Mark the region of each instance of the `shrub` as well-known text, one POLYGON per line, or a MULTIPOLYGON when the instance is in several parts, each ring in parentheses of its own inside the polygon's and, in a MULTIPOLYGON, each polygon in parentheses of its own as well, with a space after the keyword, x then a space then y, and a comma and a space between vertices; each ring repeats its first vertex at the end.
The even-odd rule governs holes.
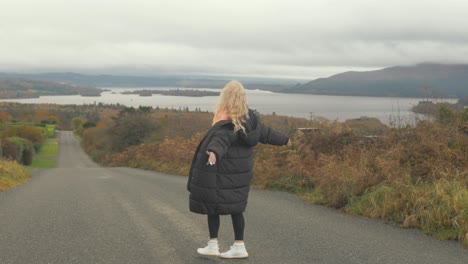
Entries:
POLYGON ((96 123, 91 121, 86 121, 88 122, 83 123, 82 127, 86 129, 89 128, 96 127, 96 123))
POLYGON ((34 158, 35 150, 35 149, 31 141, 21 138, 17 138, 20 139, 22 141, 23 147, 22 160, 22 164, 27 166, 31 165, 34 158))
POLYGON ((160 128, 160 124, 155 120, 148 114, 137 111, 138 112, 121 112, 118 117, 114 119, 115 121, 115 126, 109 130, 111 138, 112 146, 113 151, 122 151, 131 146, 138 145, 144 142, 145 138, 146 138, 152 133, 156 132, 160 128))
POLYGON ((29 174, 16 162, 14 161, 10 161, 0 160, 0 191, 2 191, 16 186, 24 182, 29 178, 29 174))
POLYGON ((456 120, 456 114, 454 110, 450 108, 450 106, 446 104, 441 104, 438 110, 437 117, 437 118, 440 123, 447 124, 453 124, 456 120))
POLYGON ((468 122, 468 107, 467 107, 462 111, 461 116, 461 118, 463 122, 468 122))
POLYGON ((99 162, 102 157, 106 155, 111 153, 110 146, 111 146, 110 137, 109 138, 108 133, 109 127, 91 127, 83 131, 83 137, 81 143, 85 151, 94 159, 99 162))
POLYGON ((83 125, 88 121, 85 118, 81 117, 77 117, 73 118, 71 122, 72 122, 73 127, 74 131, 76 134, 81 136, 83 132, 84 128, 83 125))
POLYGON ((351 129, 352 131, 361 135, 382 135, 385 131, 387 127, 378 119, 376 118, 364 117, 366 116, 355 119, 347 120, 344 122, 344 126, 345 125, 351 129))
POLYGON ((5 156, 9 158, 10 159, 15 160, 19 163, 25 165, 31 165, 34 155, 34 148, 32 142, 26 139, 18 137, 10 137, 12 138, 7 138, 2 141, 5 141, 11 143, 11 145, 7 147, 5 156))
POLYGON ((42 129, 36 127, 26 126, 21 126, 19 127, 13 127, 6 130, 1 134, 1 137, 4 138, 15 137, 19 137, 24 138, 29 140, 33 143, 35 151, 39 151, 40 148, 44 141, 45 135, 42 129))
POLYGON ((17 160, 19 154, 18 152, 18 148, 16 144, 5 139, 2 139, 1 141, 2 157, 3 159, 12 160, 17 160))
POLYGON ((22 150, 19 145, 7 139, 2 139, 1 144, 2 148, 3 156, 4 159, 17 161, 21 160, 22 156, 22 150))
POLYGON ((86 123, 87 120, 85 118, 81 117, 76 117, 74 118, 73 118, 71 122, 72 122, 73 128, 74 129, 76 129, 82 127, 84 123, 86 123))
POLYGON ((122 152, 105 156, 102 160, 103 163, 110 166, 126 166, 154 170, 162 172, 184 175, 188 175, 190 166, 193 156, 195 150, 199 141, 201 140, 202 134, 197 133, 190 139, 177 138, 173 139, 165 139, 164 141, 147 144, 143 144, 139 146, 133 146, 122 152))
POLYGON ((433 235, 440 239, 457 239, 463 244, 468 245, 468 190, 464 185, 457 181, 450 181, 445 179, 441 179, 436 181, 428 183, 421 182, 413 184, 407 181, 403 181, 386 185, 380 185, 370 189, 361 197, 347 207, 348 211, 373 218, 380 218, 395 221, 402 224, 403 227, 414 227, 422 229, 426 234, 433 235))

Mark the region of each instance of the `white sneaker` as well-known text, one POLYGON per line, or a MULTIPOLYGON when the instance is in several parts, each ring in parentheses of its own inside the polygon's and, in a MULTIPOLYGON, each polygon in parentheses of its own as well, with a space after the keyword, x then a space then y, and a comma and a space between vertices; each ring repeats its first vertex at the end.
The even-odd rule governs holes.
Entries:
POLYGON ((220 256, 222 258, 247 258, 248 256, 248 254, 246 250, 245 245, 246 244, 242 243, 235 242, 230 248, 230 250, 226 252, 221 253, 220 256))
POLYGON ((199 248, 198 247, 197 252, 202 255, 215 256, 219 256, 220 254, 219 250, 218 241, 216 240, 209 240, 207 246, 203 248, 199 248))

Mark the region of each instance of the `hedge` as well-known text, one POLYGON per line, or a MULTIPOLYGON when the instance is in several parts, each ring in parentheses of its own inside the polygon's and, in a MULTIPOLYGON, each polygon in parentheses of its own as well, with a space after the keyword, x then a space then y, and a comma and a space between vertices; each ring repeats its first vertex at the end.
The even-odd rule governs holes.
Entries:
POLYGON ((15 160, 19 163, 25 165, 31 165, 34 156, 35 150, 33 144, 30 140, 24 138, 16 137, 11 137, 2 140, 2 151, 3 155, 6 159, 15 160))

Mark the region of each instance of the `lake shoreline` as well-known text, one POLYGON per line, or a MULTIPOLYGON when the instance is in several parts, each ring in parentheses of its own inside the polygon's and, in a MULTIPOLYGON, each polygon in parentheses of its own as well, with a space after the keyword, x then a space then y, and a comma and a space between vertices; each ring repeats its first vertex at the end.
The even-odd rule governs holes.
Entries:
MULTIPOLYGON (((257 110, 262 114, 272 114, 295 117, 310 119, 319 118, 342 121, 352 119, 360 118, 364 116, 377 118, 387 124, 397 119, 413 124, 414 114, 409 110, 420 101, 444 101, 453 102, 453 99, 410 98, 380 97, 316 95, 306 94, 287 94, 255 89, 256 90, 246 89, 249 107, 257 110)), ((5 102, 36 103, 68 104, 75 105, 96 104, 100 103, 107 104, 120 104, 131 107, 147 106, 172 109, 187 108, 191 110, 197 109, 210 112, 214 111, 218 96, 212 96, 194 97, 153 94, 149 96, 141 96, 133 94, 125 95, 119 93, 126 91, 140 90, 144 87, 97 87, 103 91, 99 97, 84 97, 79 95, 61 96, 42 96, 38 98, 22 99, 0 99, 5 102)), ((164 90, 173 89, 186 90, 191 88, 175 87, 153 87, 152 90, 164 90)), ((219 93, 221 89, 207 88, 196 88, 201 90, 219 93)), ((147 87, 143 89, 151 89, 147 87)))

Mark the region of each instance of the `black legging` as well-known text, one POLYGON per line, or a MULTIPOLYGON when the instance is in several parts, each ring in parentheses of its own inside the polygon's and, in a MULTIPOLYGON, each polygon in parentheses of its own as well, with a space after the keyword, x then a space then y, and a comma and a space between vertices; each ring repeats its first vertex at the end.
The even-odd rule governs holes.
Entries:
MULTIPOLYGON (((243 215, 243 213, 238 213, 240 214, 235 214, 231 215, 234 232, 235 236, 235 240, 243 240, 244 231, 245 223, 243 215)), ((210 238, 217 238, 220 225, 220 216, 218 215, 208 215, 208 223, 210 238)))

